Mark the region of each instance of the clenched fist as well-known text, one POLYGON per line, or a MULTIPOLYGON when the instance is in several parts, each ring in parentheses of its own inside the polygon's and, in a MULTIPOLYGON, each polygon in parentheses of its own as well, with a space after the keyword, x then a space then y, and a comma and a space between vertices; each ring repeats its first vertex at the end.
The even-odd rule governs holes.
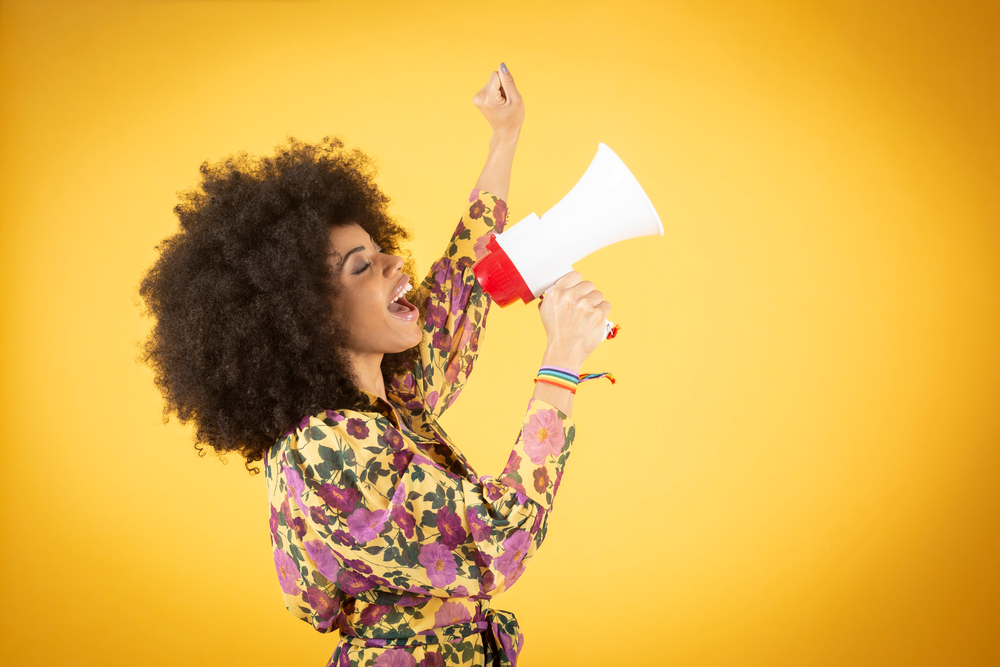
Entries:
POLYGON ((498 138, 517 138, 524 119, 524 103, 511 75, 505 65, 501 64, 501 71, 493 71, 486 85, 476 93, 473 99, 473 103, 483 114, 498 138))

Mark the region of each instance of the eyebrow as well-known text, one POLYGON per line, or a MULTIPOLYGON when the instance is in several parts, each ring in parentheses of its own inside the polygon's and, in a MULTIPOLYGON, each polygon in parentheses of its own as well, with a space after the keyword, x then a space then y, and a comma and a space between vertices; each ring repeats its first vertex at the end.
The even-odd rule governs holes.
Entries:
POLYGON ((338 270, 342 270, 344 264, 349 257, 353 254, 357 252, 365 250, 364 246, 358 246, 347 252, 343 257, 338 263, 338 270))

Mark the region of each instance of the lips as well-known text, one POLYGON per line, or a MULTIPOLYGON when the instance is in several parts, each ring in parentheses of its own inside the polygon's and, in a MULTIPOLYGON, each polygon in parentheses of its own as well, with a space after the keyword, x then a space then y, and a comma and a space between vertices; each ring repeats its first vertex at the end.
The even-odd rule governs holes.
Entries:
POLYGON ((387 305, 387 311, 394 317, 409 322, 416 320, 418 313, 416 306, 407 301, 404 295, 413 288, 409 281, 409 277, 403 273, 392 294, 392 297, 387 305))
POLYGON ((389 301, 390 304, 398 298, 412 289, 412 285, 409 284, 409 276, 403 273, 397 282, 391 294, 389 301))

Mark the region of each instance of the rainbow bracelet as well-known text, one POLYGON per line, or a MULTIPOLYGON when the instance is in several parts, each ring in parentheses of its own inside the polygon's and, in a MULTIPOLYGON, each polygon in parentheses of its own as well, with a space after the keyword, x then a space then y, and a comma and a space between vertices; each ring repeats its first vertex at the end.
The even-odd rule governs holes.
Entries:
POLYGON ((579 375, 570 369, 554 366, 542 366, 539 371, 535 379, 535 383, 541 382, 567 389, 575 394, 577 386, 581 382, 603 377, 605 377, 613 384, 617 383, 615 377, 610 373, 584 374, 579 375))

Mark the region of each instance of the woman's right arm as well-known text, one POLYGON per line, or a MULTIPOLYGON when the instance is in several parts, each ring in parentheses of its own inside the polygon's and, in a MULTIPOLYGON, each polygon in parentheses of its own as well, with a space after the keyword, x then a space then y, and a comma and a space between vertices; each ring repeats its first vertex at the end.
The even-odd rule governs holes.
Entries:
MULTIPOLYGON (((547 346, 540 364, 566 368, 579 375, 583 362, 605 337, 604 323, 610 311, 610 306, 589 281, 583 281, 581 275, 574 271, 559 279, 539 303, 540 314, 547 337, 547 346)), ((543 400, 555 406, 567 416, 571 415, 574 394, 569 390, 549 384, 538 382, 532 398, 543 400)))
MULTIPOLYGON (((274 559, 291 558, 297 567, 279 570, 289 610, 301 604, 296 595, 303 573, 306 587, 329 580, 351 596, 378 586, 437 596, 493 596, 512 585, 545 537, 547 521, 576 432, 570 416, 572 392, 538 382, 504 472, 496 478, 464 479, 405 447, 402 436, 383 419, 328 411, 325 418, 312 417, 273 448, 268 466, 273 538, 277 549, 274 559)), ((611 306, 574 271, 558 281, 539 308, 549 341, 542 362, 577 369, 603 338, 604 321, 611 306)))

